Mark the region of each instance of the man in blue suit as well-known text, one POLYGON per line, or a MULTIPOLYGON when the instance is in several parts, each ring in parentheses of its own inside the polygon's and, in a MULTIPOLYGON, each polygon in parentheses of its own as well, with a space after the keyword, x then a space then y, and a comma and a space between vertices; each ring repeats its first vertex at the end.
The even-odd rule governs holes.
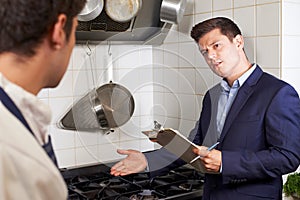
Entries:
MULTIPOLYGON (((201 156, 201 160, 206 169, 203 200, 211 199, 218 200, 239 200, 282 199, 282 175, 295 171, 300 164, 300 103, 298 94, 290 85, 266 73, 256 64, 251 64, 244 51, 244 40, 240 30, 234 22, 227 18, 217 17, 202 22, 193 27, 191 35, 198 45, 201 53, 209 66, 214 73, 223 78, 221 82, 209 90, 204 97, 200 118, 188 139, 201 146, 193 151, 201 156), (219 146, 203 155, 201 149, 205 146, 210 146, 219 141, 219 146)), ((111 174, 116 175, 125 175, 141 171, 147 168, 152 176, 158 175, 185 163, 163 148, 156 151, 143 153, 132 150, 118 150, 119 153, 127 155, 127 157, 112 167, 111 174)))

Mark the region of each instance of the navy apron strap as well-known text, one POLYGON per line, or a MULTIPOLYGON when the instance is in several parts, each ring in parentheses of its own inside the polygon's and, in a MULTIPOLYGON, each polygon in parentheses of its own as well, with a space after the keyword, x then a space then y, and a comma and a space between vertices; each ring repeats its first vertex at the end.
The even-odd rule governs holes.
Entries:
POLYGON ((47 143, 42 146, 43 148, 54 163, 57 167, 58 165, 57 160, 54 152, 52 144, 50 134, 48 137, 48 143, 47 143))
POLYGON ((6 108, 19 119, 26 128, 32 133, 33 133, 31 129, 23 116, 20 111, 15 104, 6 93, 3 89, 4 88, 0 87, 0 99, 6 108))
MULTIPOLYGON (((18 118, 27 129, 34 135, 33 132, 22 114, 15 104, 11 99, 6 93, 3 89, 4 88, 0 87, 0 100, 3 104, 14 116, 18 118)), ((48 143, 47 143, 42 146, 48 155, 57 167, 57 161, 53 150, 50 134, 49 137, 48 143)))

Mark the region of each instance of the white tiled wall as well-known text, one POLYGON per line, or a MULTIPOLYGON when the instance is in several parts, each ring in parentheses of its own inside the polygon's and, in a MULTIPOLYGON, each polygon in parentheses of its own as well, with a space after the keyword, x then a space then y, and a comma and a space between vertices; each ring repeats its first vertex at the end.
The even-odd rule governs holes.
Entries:
POLYGON ((300 94, 300 82, 298 76, 300 69, 300 65, 298 61, 299 53, 298 47, 300 44, 300 27, 296 24, 300 16, 299 12, 300 6, 300 1, 296 0, 284 0, 282 6, 282 12, 283 16, 282 17, 283 21, 282 40, 282 78, 285 80, 290 82, 296 89, 300 94))
POLYGON ((259 64, 264 70, 291 83, 300 93, 300 82, 298 76, 300 72, 300 66, 298 60, 298 47, 300 43, 300 29, 297 23, 299 17, 300 4, 299 0, 188 0, 187 10, 180 25, 173 25, 163 45, 159 46, 118 46, 112 45, 110 51, 113 56, 113 81, 121 84, 129 89, 133 94, 136 104, 134 114, 130 121, 120 128, 116 129, 114 133, 107 135, 100 131, 96 133, 86 133, 61 130, 56 127, 56 122, 73 102, 93 87, 101 85, 109 81, 107 68, 111 63, 108 58, 108 45, 89 46, 93 56, 88 56, 89 49, 84 45, 78 45, 74 50, 67 73, 58 88, 45 90, 40 93, 40 98, 49 103, 53 110, 53 123, 49 130, 53 137, 55 150, 58 156, 59 166, 64 167, 73 166, 98 162, 109 162, 121 158, 116 152, 116 148, 130 148, 144 151, 155 148, 140 132, 151 127, 154 118, 167 126, 179 129, 183 134, 187 135, 198 118, 201 107, 201 101, 206 90, 221 80, 209 70, 198 50, 197 46, 189 35, 192 26, 198 22, 214 16, 226 16, 235 20, 242 30, 245 40, 245 50, 250 60, 259 64))

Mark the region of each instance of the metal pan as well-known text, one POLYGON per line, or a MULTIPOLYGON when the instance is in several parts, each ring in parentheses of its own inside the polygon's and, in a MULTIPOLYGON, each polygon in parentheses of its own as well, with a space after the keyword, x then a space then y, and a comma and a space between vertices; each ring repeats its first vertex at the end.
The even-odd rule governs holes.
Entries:
POLYGON ((135 105, 133 97, 129 91, 124 87, 118 84, 110 82, 99 87, 91 91, 83 97, 76 102, 72 107, 60 121, 58 125, 61 128, 69 130, 88 131, 107 130, 118 127, 126 123, 130 119, 133 114, 135 105))
POLYGON ((142 0, 107 0, 105 6, 105 10, 108 16, 115 21, 120 22, 127 22, 129 21, 136 16, 142 5, 142 0))
POLYGON ((87 2, 85 6, 81 12, 79 13, 78 18, 79 21, 90 21, 94 19, 102 12, 104 5, 104 4, 103 0, 87 0, 87 2))
POLYGON ((182 20, 186 6, 186 0, 163 0, 162 3, 161 7, 160 16, 161 21, 173 24, 177 24, 182 20))

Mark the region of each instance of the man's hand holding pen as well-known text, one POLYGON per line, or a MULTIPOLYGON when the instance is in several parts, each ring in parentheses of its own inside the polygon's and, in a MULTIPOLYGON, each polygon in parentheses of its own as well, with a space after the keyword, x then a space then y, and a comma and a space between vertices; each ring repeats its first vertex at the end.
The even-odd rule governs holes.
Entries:
MULTIPOLYGON (((199 155, 199 156, 195 158, 200 159, 208 172, 216 173, 220 173, 221 169, 222 160, 222 156, 221 151, 213 149, 219 144, 217 141, 217 143, 211 146, 212 147, 199 146, 199 148, 196 148, 193 150, 195 154, 199 155)), ((196 160, 197 159, 193 160, 192 159, 191 163, 196 160)))

